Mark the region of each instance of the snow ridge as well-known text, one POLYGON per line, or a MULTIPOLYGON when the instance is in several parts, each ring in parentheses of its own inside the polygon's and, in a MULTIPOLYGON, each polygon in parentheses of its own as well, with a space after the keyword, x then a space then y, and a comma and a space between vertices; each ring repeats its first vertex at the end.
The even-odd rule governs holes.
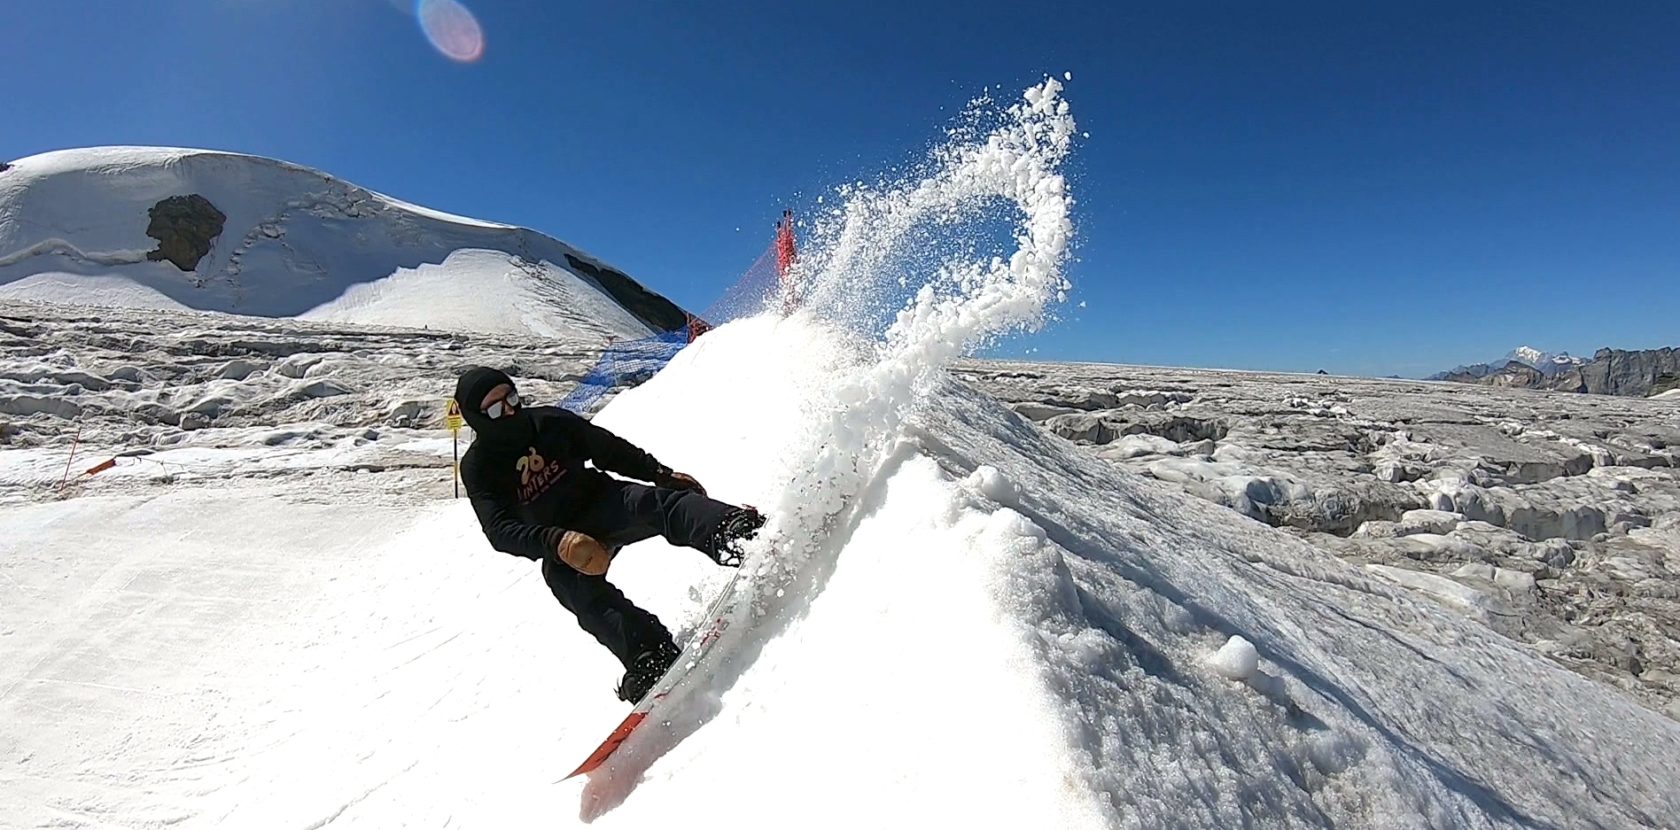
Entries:
POLYGON ((0 268, 15 265, 31 257, 53 254, 60 254, 82 262, 100 265, 118 265, 135 264, 146 261, 146 252, 142 250, 108 252, 104 253, 83 251, 67 240, 56 238, 49 238, 20 249, 10 254, 0 255, 0 268))

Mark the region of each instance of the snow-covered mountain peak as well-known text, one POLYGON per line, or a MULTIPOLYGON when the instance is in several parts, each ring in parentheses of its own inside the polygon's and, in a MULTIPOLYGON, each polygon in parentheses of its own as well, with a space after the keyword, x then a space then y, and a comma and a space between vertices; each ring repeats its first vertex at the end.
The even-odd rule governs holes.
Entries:
POLYGON ((1505 356, 1504 362, 1517 362, 1532 367, 1549 376, 1589 361, 1575 357, 1566 352, 1549 352, 1524 345, 1513 350, 1505 356))
POLYGON ((1451 370, 1430 375, 1427 379, 1432 380, 1464 379, 1477 380, 1498 374, 1514 363, 1534 369, 1548 379, 1591 361, 1572 356, 1566 352, 1548 352, 1525 345, 1514 349, 1498 360, 1493 362, 1458 366, 1451 370))
POLYGON ((102 147, 51 152, 18 160, 0 175, 0 298, 232 312, 262 316, 507 333, 627 338, 680 327, 683 311, 583 251, 533 231, 427 209, 353 185, 322 172, 272 159, 224 152, 180 148, 102 147))

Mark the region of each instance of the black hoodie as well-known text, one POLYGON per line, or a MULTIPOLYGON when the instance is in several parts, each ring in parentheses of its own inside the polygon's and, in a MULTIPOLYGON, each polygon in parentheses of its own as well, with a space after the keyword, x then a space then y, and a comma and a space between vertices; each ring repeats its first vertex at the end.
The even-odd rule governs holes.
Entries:
POLYGON ((580 513, 609 478, 602 470, 649 482, 669 472, 648 453, 574 413, 559 407, 522 407, 515 413, 493 421, 479 409, 484 396, 500 384, 514 385, 504 372, 475 366, 460 376, 455 395, 465 422, 475 431, 475 439, 461 460, 460 475, 488 540, 496 550, 536 560, 553 555, 569 520, 580 513), (586 461, 593 462, 595 470, 585 466, 586 461))

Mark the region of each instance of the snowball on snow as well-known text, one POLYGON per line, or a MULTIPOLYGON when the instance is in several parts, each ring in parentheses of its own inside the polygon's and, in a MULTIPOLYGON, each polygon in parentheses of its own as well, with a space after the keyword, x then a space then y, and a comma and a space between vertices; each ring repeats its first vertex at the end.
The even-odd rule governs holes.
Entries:
POLYGON ((1246 680, 1254 676, 1258 670, 1259 658, 1256 648, 1243 637, 1233 635, 1224 646, 1208 658, 1207 663, 1218 673, 1230 680, 1246 680))
POLYGON ((1019 496, 1019 489, 1011 480, 993 466, 981 465, 968 477, 969 485, 985 496, 1002 504, 1012 504, 1019 496))

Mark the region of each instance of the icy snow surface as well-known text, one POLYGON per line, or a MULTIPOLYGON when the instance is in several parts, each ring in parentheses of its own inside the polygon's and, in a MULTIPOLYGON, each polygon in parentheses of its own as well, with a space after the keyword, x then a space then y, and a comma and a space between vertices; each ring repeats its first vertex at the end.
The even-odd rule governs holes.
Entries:
POLYGON ((959 377, 1010 403, 1014 410, 1107 460, 1296 535, 1443 602, 1577 671, 1628 691, 1652 708, 1680 720, 1680 530, 1680 419, 1671 403, 1610 396, 1382 379, 1114 365, 977 362, 958 366, 959 377))
MULTIPOLYGON (((513 363, 539 400, 563 387, 572 353, 512 338, 156 312, 170 336, 135 337, 126 318, 7 306, 1 318, 10 417, 0 474, 0 827, 179 827, 789 827, 1663 826, 1679 813, 1680 725, 1313 545, 1096 457, 941 370, 968 347, 1008 329, 1032 326, 1061 290, 1070 210, 1059 169, 1075 127, 1050 80, 974 141, 955 136, 913 183, 852 190, 806 262, 807 311, 742 320, 704 336, 649 382, 614 399, 597 420, 702 480, 717 497, 763 506, 773 519, 747 563, 763 618, 695 677, 708 694, 631 758, 616 759, 583 783, 558 781, 625 712, 610 692, 618 667, 555 604, 531 563, 489 550, 466 503, 449 499, 448 444, 418 407, 467 362, 513 363), (910 268, 881 249, 922 247, 909 228, 981 214, 1001 200, 1020 220, 1001 255, 954 261, 889 315, 832 289, 833 275, 910 268), (104 458, 135 444, 154 451, 60 491, 57 485, 77 414, 90 425, 79 458, 104 458)), ((698 554, 653 541, 632 547, 613 564, 614 581, 669 624, 687 630, 724 575, 698 554)))

